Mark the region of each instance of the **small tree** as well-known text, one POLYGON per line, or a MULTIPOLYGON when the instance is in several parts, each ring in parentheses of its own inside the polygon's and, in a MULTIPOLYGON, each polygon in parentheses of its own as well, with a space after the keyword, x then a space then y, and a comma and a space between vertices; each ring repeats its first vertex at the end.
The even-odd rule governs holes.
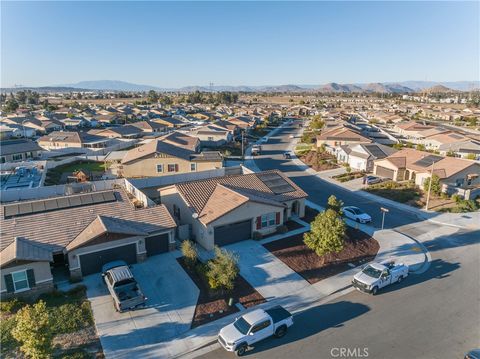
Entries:
POLYGON ((198 259, 198 255, 197 250, 193 242, 189 240, 186 240, 182 242, 181 247, 181 251, 185 259, 185 263, 190 267, 193 267, 196 263, 198 259))
POLYGON ((317 255, 322 256, 329 253, 336 252, 340 252, 344 246, 344 238, 346 229, 344 221, 341 219, 335 211, 331 209, 328 209, 320 213, 311 224, 311 230, 307 233, 304 234, 304 242, 306 246, 316 252, 317 255))
MULTIPOLYGON (((433 174, 432 179, 431 192, 437 195, 440 195, 441 191, 441 187, 439 175, 433 174)), ((425 179, 423 186, 425 192, 428 192, 429 188, 430 180, 430 178, 426 178, 428 179, 425 179)))
POLYGON ((51 353, 52 347, 53 333, 51 329, 49 312, 44 301, 40 301, 32 306, 28 305, 19 310, 16 315, 16 325, 12 332, 13 337, 19 342, 21 343, 20 349, 30 358, 37 359, 49 358, 51 353))
POLYGON ((211 260, 207 263, 207 270, 206 274, 211 289, 220 289, 231 290, 234 288, 234 284, 239 272, 238 263, 238 259, 236 255, 217 246, 215 248, 215 258, 211 260))
POLYGON ((476 154, 474 153, 469 153, 466 157, 466 159, 472 160, 476 160, 476 154))
POLYGON ((335 197, 337 196, 331 195, 328 199, 327 205, 327 209, 331 209, 332 210, 340 216, 342 215, 342 211, 341 208, 342 208, 344 204, 343 201, 340 200, 335 197))

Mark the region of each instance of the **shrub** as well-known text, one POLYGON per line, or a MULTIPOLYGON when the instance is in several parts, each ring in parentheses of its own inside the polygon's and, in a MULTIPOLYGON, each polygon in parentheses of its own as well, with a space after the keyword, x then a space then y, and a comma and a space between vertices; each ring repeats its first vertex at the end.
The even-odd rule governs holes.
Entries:
POLYGON ((252 237, 253 240, 260 240, 264 237, 263 236, 260 232, 256 231, 254 231, 252 237))
POLYGON ((185 260, 187 266, 191 267, 196 263, 198 259, 198 255, 197 250, 193 242, 189 240, 186 240, 182 242, 181 246, 181 250, 185 260))
POLYGON ((438 195, 440 195, 441 191, 441 187, 440 180, 439 176, 435 174, 432 175, 430 180, 430 178, 426 178, 423 185, 424 191, 428 193, 430 185, 430 181, 432 178, 431 191, 432 193, 438 195))
POLYGON ((206 274, 208 279, 209 285, 211 289, 219 289, 232 290, 234 287, 235 280, 239 272, 237 256, 232 253, 220 248, 216 246, 215 249, 215 258, 211 260, 207 263, 207 270, 206 274))
POLYGON ((13 298, 13 299, 0 302, 0 312, 12 314, 19 310, 19 309, 25 305, 25 303, 17 298, 13 298))
POLYGON ((14 348, 18 346, 18 343, 12 335, 12 331, 15 327, 16 323, 15 316, 11 316, 7 318, 3 317, 0 321, 0 343, 1 353, 3 354, 14 348))
POLYGON ((340 200, 335 197, 337 196, 331 195, 328 199, 327 205, 327 209, 331 209, 332 210, 338 215, 342 215, 342 212, 341 208, 342 208, 344 204, 343 201, 340 200))
POLYGON ((28 305, 19 310, 16 316, 16 324, 12 331, 13 338, 15 338, 20 344, 20 350, 29 357, 35 359, 46 358, 50 357, 52 348, 53 332, 50 323, 50 315, 45 303, 46 302, 40 301, 32 306, 28 305))
POLYGON ((331 209, 328 209, 320 213, 311 224, 311 228, 310 232, 304 234, 304 242, 306 246, 316 252, 316 254, 320 256, 334 252, 340 252, 344 246, 344 238, 346 229, 344 221, 341 219, 335 211, 331 209))
POLYGON ((91 311, 89 303, 86 301, 79 305, 76 303, 69 303, 50 309, 51 325, 52 331, 56 334, 71 333, 79 330, 91 324, 91 311))
POLYGON ((278 227, 277 225, 276 232, 280 234, 284 234, 288 232, 288 227, 285 225, 279 225, 278 227))
POLYGON ((62 359, 90 359, 92 356, 88 353, 86 352, 82 349, 74 349, 72 350, 67 352, 62 353, 62 359))
POLYGON ((458 204, 462 199, 463 198, 459 195, 457 194, 453 194, 455 195, 452 195, 451 199, 455 201, 458 204))

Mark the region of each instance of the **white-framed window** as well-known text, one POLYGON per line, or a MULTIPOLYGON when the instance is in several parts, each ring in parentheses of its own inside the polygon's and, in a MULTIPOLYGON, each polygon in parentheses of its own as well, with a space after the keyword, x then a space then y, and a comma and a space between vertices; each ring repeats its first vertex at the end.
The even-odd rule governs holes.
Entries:
POLYGON ((23 291, 24 290, 29 289, 28 279, 26 270, 22 270, 24 271, 13 272, 11 273, 15 292, 23 291))
POLYGON ((158 164, 157 163, 156 168, 157 173, 163 173, 163 164, 158 164))
POLYGON ((276 224, 276 214, 277 213, 273 212, 261 216, 261 227, 263 228, 273 226, 276 224))
POLYGON ((11 157, 13 157, 13 160, 21 160, 23 159, 23 155, 21 154, 15 154, 11 157))
POLYGON ((197 170, 197 166, 196 163, 192 163, 190 165, 192 173, 193 172, 197 170))

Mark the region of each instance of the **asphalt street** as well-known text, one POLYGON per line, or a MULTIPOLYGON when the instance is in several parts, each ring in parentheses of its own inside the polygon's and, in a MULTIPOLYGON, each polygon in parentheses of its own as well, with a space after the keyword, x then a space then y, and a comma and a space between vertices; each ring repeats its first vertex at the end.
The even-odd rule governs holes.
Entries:
MULTIPOLYGON (((294 316, 295 324, 283 339, 269 338, 255 345, 245 356, 253 358, 353 358, 408 359, 416 358, 443 359, 461 358, 471 349, 480 347, 480 231, 466 231, 449 227, 444 236, 421 241, 431 253, 432 261, 429 270, 421 274, 410 275, 404 282, 388 287, 375 296, 353 291, 328 303, 309 309, 294 316)), ((357 205, 372 215, 377 223, 381 220, 378 211, 379 205, 315 177, 301 173, 293 164, 283 160, 281 155, 287 146, 288 135, 293 129, 284 129, 271 139, 262 157, 256 163, 262 169, 278 168, 288 173, 289 177, 308 192, 312 201, 323 205, 330 194, 334 194, 350 205, 357 205)), ((399 229, 404 233, 416 237, 439 229, 439 225, 428 222, 422 222, 408 212, 392 209, 386 223, 388 227, 403 226, 399 229)), ((231 358, 235 355, 219 348, 200 358, 231 358)))

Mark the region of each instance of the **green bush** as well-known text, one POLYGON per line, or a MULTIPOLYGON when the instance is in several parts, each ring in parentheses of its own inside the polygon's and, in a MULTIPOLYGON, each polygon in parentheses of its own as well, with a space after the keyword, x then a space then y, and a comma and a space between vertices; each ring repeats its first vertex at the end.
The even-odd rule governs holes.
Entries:
POLYGON ((192 267, 198 260, 198 255, 197 250, 193 242, 189 240, 186 240, 182 242, 181 247, 181 251, 185 259, 185 262, 187 266, 192 267))
POLYGON ((332 209, 327 209, 316 216, 315 220, 311 224, 311 230, 307 233, 304 234, 304 242, 307 247, 314 251, 317 255, 322 256, 329 253, 336 253, 341 251, 344 246, 344 239, 346 228, 345 224, 341 217, 332 209))
POLYGON ((455 194, 453 195, 452 195, 451 199, 455 201, 457 204, 461 202, 460 201, 464 200, 463 199, 460 195, 456 194, 455 194))
POLYGON ((14 298, 10 300, 1 301, 0 304, 0 312, 12 314, 16 312, 22 307, 26 304, 24 302, 17 298, 14 298))
POLYGON ((18 346, 18 342, 15 339, 12 334, 12 330, 14 329, 16 325, 15 316, 11 316, 7 318, 2 318, 0 321, 0 343, 1 353, 4 354, 18 346))
POLYGON ((207 270, 206 275, 211 289, 233 290, 234 286, 235 280, 239 272, 238 263, 238 259, 236 255, 226 250, 216 246, 215 249, 215 258, 207 262, 207 270))
POLYGON ((51 327, 55 334, 71 333, 79 330, 91 325, 91 313, 90 304, 86 301, 79 304, 69 303, 50 309, 51 323, 51 327))
POLYGON ((62 353, 61 358, 64 359, 91 359, 92 357, 92 355, 91 355, 83 350, 84 349, 76 348, 78 349, 73 349, 66 352, 62 353))

